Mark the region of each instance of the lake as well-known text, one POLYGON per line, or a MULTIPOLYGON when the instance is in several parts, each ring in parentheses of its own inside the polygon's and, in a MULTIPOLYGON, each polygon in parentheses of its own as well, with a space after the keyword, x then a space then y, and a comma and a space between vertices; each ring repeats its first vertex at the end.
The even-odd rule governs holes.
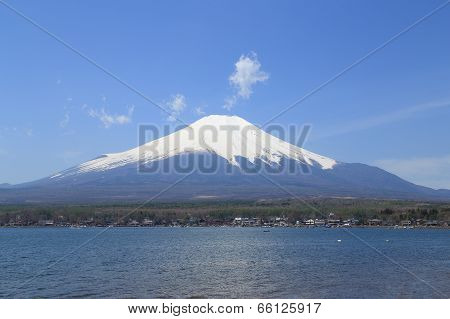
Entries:
POLYGON ((0 298, 290 298, 445 298, 450 296, 450 229, 436 229, 334 228, 271 228, 269 232, 261 228, 109 228, 51 228, 0 228, 0 298), (70 253, 84 243, 82 248, 70 253))

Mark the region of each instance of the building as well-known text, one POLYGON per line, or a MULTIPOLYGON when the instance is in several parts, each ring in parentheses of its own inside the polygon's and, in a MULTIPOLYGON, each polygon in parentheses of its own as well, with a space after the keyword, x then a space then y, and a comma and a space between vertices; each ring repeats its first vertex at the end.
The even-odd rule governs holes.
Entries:
POLYGON ((427 221, 425 224, 425 226, 430 227, 434 227, 439 226, 439 223, 435 220, 433 221, 427 221))
POLYGON ((402 220, 400 223, 401 226, 411 226, 412 222, 409 220, 402 220))
POLYGON ((54 225, 54 221, 49 219, 50 220, 39 220, 38 223, 40 226, 52 226, 54 225))
POLYGON ((242 218, 240 217, 235 217, 233 221, 233 225, 240 225, 238 226, 242 225, 242 218))
POLYGON ((381 226, 382 224, 382 220, 378 219, 370 219, 369 221, 368 219, 368 224, 371 226, 381 226))
POLYGON ((147 219, 149 218, 144 218, 142 222, 142 225, 145 226, 153 226, 153 220, 147 219))
MULTIPOLYGON (((233 220, 232 224, 236 226, 249 227, 261 226, 261 219, 257 218, 238 217, 237 217, 233 220)), ((219 220, 218 223, 220 222, 219 220)))
POLYGON ((327 225, 332 226, 336 226, 340 225, 340 220, 338 219, 329 219, 327 223, 327 225))
POLYGON ((313 219, 309 219, 305 221, 305 225, 309 226, 313 226, 315 225, 315 221, 313 219))
POLYGON ((135 227, 140 226, 139 222, 136 221, 136 220, 132 220, 128 222, 128 226, 130 226, 135 227))
POLYGON ((315 226, 325 226, 326 223, 325 220, 321 219, 315 219, 314 224, 315 222, 315 226))

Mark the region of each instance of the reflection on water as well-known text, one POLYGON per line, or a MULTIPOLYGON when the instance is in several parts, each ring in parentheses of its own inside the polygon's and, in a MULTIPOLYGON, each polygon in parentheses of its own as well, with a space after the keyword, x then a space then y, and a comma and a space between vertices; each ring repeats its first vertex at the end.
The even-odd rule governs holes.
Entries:
MULTIPOLYGON (((74 229, 40 228, 0 229, 0 265, 2 272, 0 279, 0 297, 37 298, 435 298, 442 297, 422 282, 349 234, 343 229, 317 229, 278 228, 265 232, 260 228, 118 228, 110 229, 85 246, 43 273, 33 281, 18 289, 23 283, 102 230, 98 228, 74 229)), ((448 296, 450 292, 450 231, 444 230, 350 229, 358 236, 448 296)))

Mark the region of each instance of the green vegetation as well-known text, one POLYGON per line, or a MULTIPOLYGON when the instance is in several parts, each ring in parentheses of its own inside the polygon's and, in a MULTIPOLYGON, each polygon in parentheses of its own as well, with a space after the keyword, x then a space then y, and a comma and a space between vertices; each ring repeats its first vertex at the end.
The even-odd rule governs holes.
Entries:
POLYGON ((288 223, 293 224, 310 219, 327 219, 333 212, 334 218, 342 221, 352 219, 363 225, 374 219, 381 220, 383 225, 398 225, 405 221, 411 221, 411 225, 436 225, 445 226, 450 223, 450 203, 360 199, 346 199, 338 198, 320 199, 316 198, 303 201, 297 200, 251 201, 229 201, 225 202, 211 201, 202 201, 178 203, 150 203, 143 206, 126 204, 104 205, 32 205, 0 206, 0 226, 24 226, 51 225, 55 226, 84 225, 97 226, 120 225, 210 225, 231 224, 235 217, 252 218, 257 218, 261 220, 270 220, 277 217, 283 217, 288 223))

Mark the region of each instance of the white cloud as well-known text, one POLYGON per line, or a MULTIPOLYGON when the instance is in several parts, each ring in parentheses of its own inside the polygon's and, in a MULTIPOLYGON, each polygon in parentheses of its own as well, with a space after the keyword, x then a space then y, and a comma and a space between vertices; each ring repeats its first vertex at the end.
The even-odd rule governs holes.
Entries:
POLYGON ((93 118, 100 120, 105 128, 109 128, 113 125, 121 125, 129 123, 132 121, 132 117, 134 110, 134 106, 128 107, 128 114, 110 114, 103 108, 99 109, 88 108, 87 105, 83 105, 82 108, 87 110, 88 115, 93 118))
POLYGON ((426 186, 438 189, 443 188, 450 189, 450 154, 439 157, 420 157, 404 159, 386 159, 378 160, 374 162, 375 165, 399 176, 418 185, 426 186))
POLYGON ((236 103, 237 101, 237 97, 235 96, 231 96, 233 97, 228 97, 225 99, 223 107, 229 111, 236 103))
POLYGON ((194 110, 196 114, 197 115, 201 116, 206 114, 206 113, 203 109, 202 107, 196 107, 194 110))
POLYGON ((186 99, 184 95, 180 94, 177 94, 171 97, 173 98, 168 102, 165 104, 169 107, 170 114, 167 119, 168 121, 173 122, 177 120, 177 118, 180 114, 185 108, 187 104, 186 103, 186 99))
POLYGON ((261 70, 261 63, 259 62, 255 53, 252 53, 248 55, 242 55, 239 59, 235 64, 235 71, 230 75, 229 80, 230 84, 237 92, 231 97, 226 98, 224 108, 228 109, 228 110, 232 108, 239 98, 245 99, 249 99, 253 92, 253 86, 260 82, 264 82, 269 79, 269 75, 265 72, 261 70))
POLYGON ((69 112, 66 112, 64 115, 64 117, 60 122, 59 124, 61 128, 66 128, 70 120, 70 116, 69 112))
POLYGON ((247 56, 242 55, 239 60, 235 64, 235 71, 229 78, 230 83, 238 89, 238 95, 243 98, 247 99, 251 96, 252 92, 252 86, 259 82, 264 82, 269 78, 268 74, 260 70, 261 65, 257 58, 256 54, 253 53, 247 56))

